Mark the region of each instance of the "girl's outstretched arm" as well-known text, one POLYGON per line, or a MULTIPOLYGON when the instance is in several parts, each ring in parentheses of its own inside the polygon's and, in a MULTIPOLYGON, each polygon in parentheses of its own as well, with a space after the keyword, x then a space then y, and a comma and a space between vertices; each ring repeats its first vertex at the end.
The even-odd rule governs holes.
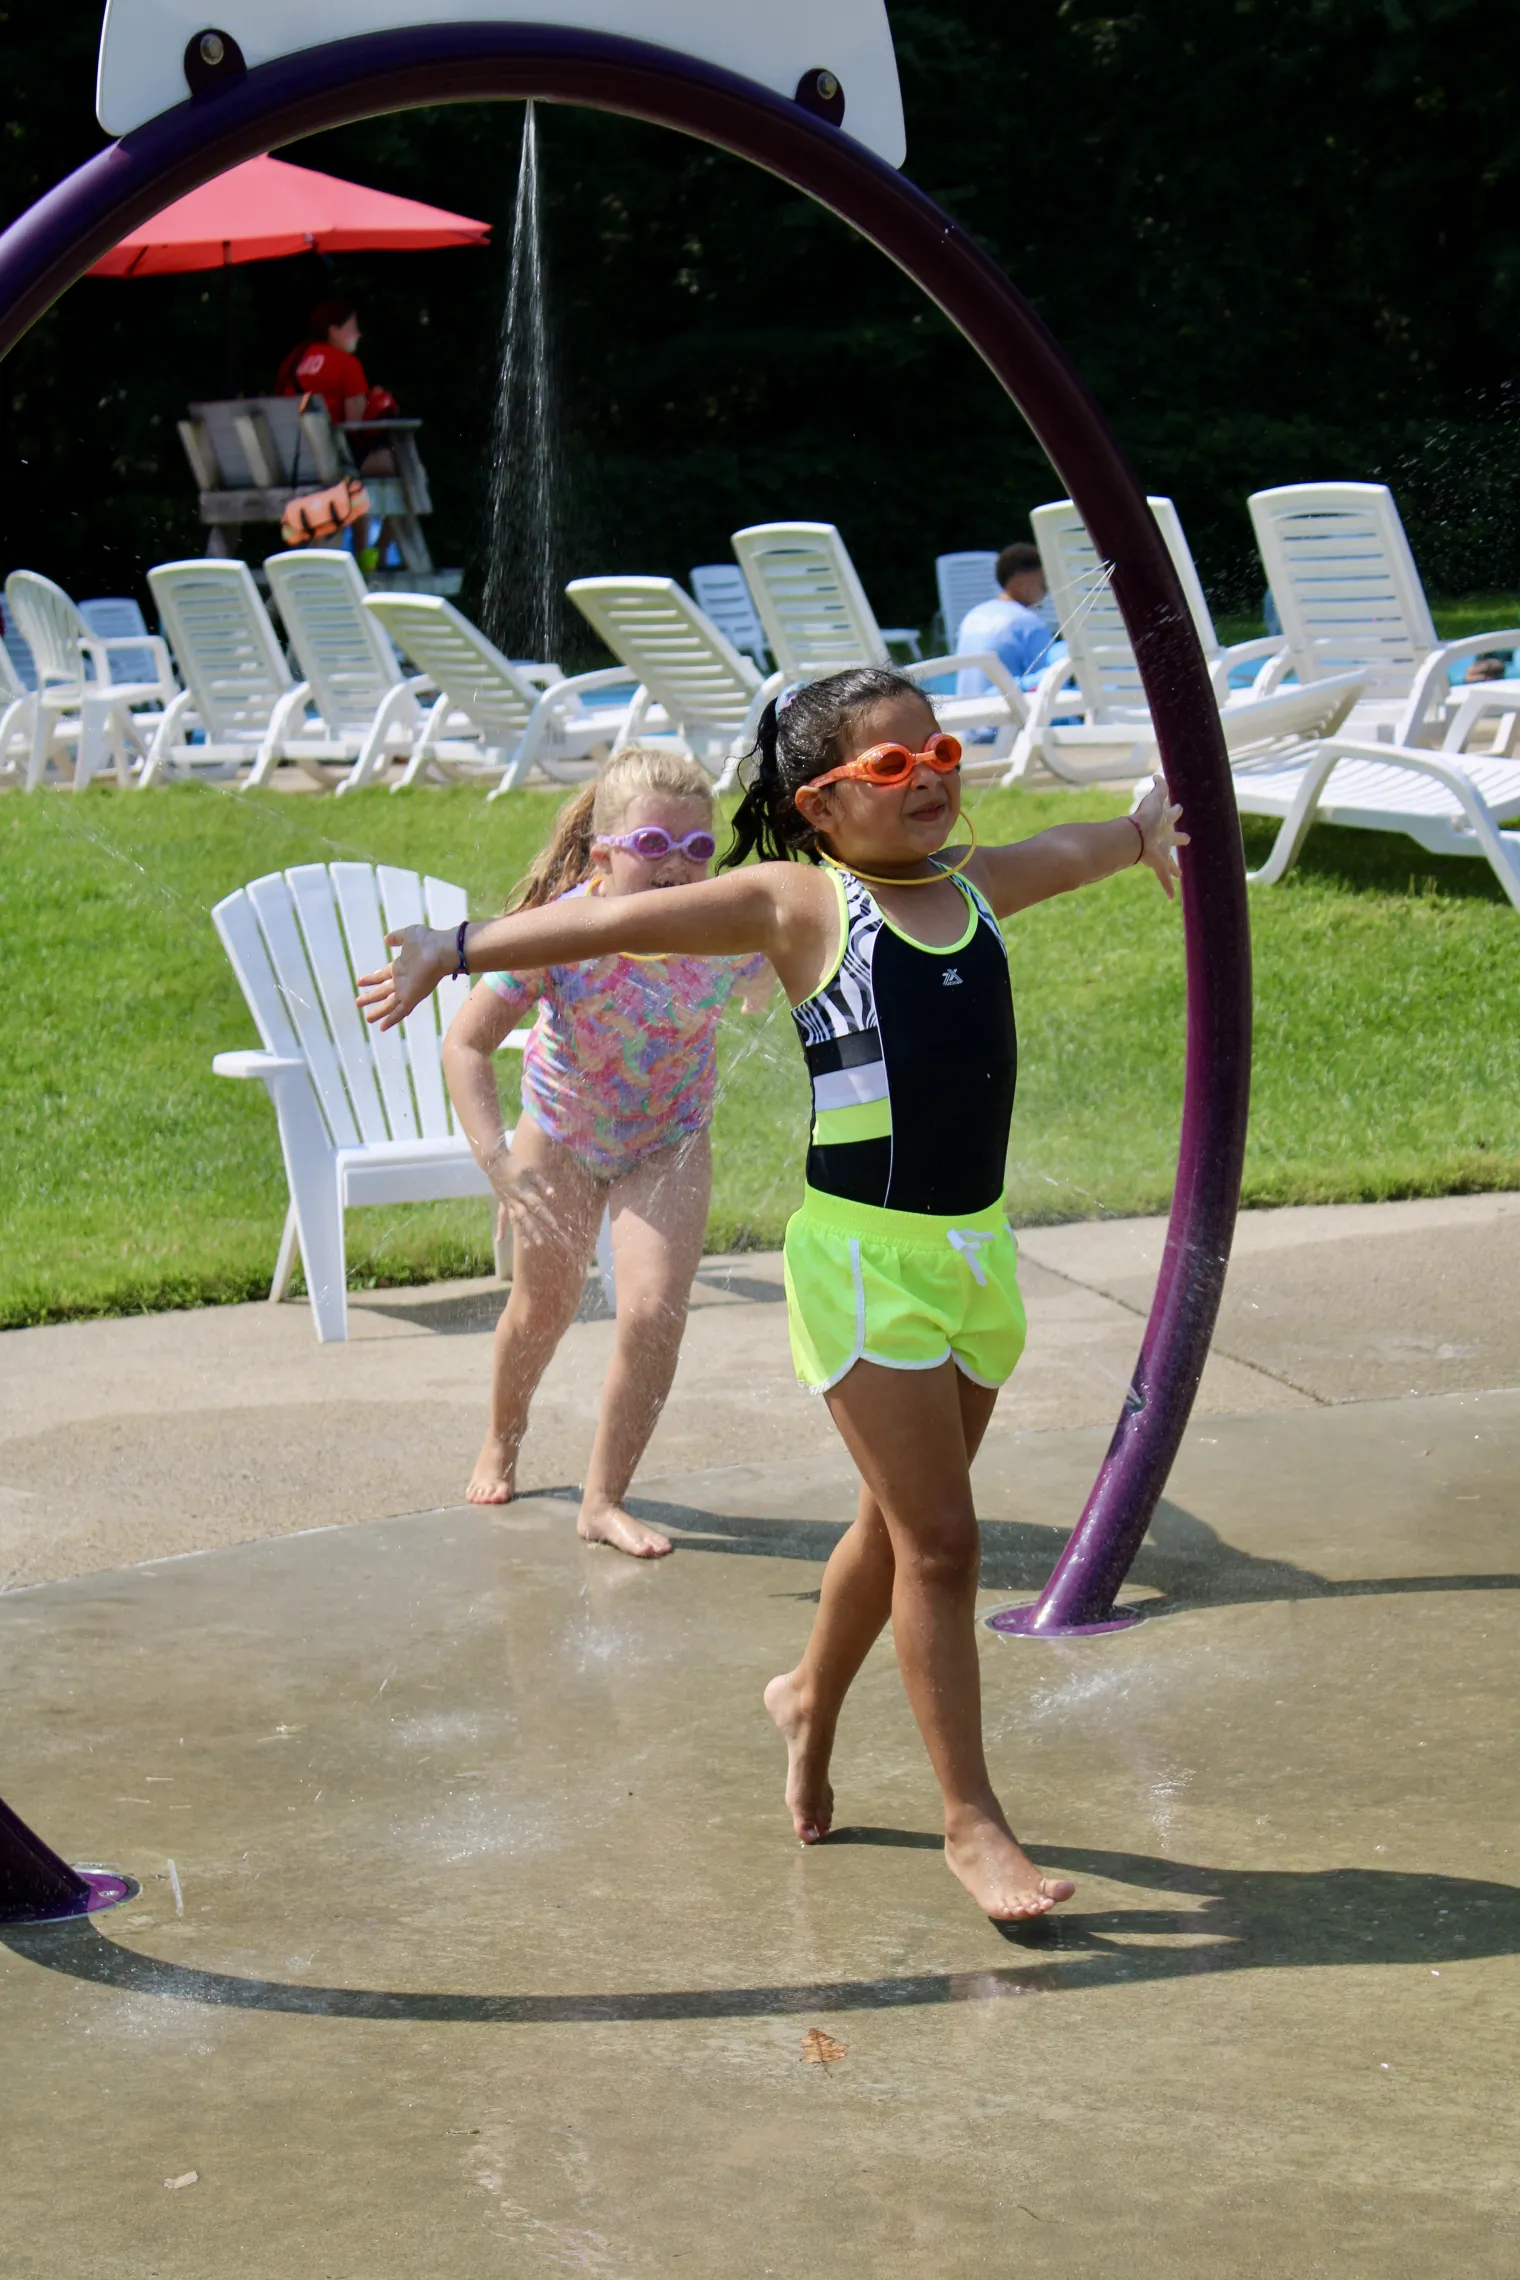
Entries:
MULTIPOLYGON (((682 887, 614 897, 576 896, 465 928, 465 961, 469 972, 518 971, 589 960, 620 951, 648 955, 765 953, 791 990, 793 973, 817 958, 810 937, 826 927, 833 900, 826 883, 788 863, 750 864, 717 878, 682 887)), ((396 953, 390 966, 358 979, 358 1003, 368 1021, 393 1028, 457 968, 457 931, 408 926, 385 937, 396 953)))
POLYGON ((1170 801, 1164 780, 1154 780, 1129 816, 1100 822, 1058 825, 1019 843, 981 850, 967 869, 1000 918, 1052 897, 1094 883, 1121 871, 1142 865, 1152 870, 1170 898, 1180 875, 1175 850, 1188 844, 1188 835, 1176 829, 1182 810, 1170 801))

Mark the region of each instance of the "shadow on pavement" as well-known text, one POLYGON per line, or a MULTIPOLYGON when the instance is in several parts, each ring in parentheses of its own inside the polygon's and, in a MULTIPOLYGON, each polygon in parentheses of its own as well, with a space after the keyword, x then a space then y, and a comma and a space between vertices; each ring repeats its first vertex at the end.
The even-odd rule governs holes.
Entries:
MULTIPOLYGON (((1228 1544, 1206 1521, 1163 1499, 1127 1580, 1162 1595, 1143 1609, 1148 1618, 1195 1608, 1288 1600, 1331 1599, 1386 1595, 1520 1589, 1520 1573, 1511 1572, 1330 1579, 1287 1561, 1263 1559, 1228 1544)), ((676 1533, 682 1545, 715 1553, 824 1562, 845 1530, 840 1523, 717 1514, 686 1506, 630 1497, 628 1508, 642 1518, 676 1533)), ((1038 1523, 983 1521, 981 1584, 987 1590, 1039 1593, 1069 1537, 1066 1530, 1038 1523)))
MULTIPOLYGON (((514 2025, 657 2022, 911 2008, 1234 1971, 1356 1965, 1439 1965, 1520 1950, 1520 1889, 1461 1877, 1351 1868, 1300 1871, 1237 1871, 1029 1840, 1040 1865, 1177 1897, 1176 1907, 1063 1909, 1031 1925, 992 1927, 1031 1958, 1024 1966, 868 1979, 639 1992, 507 1994, 387 1990, 296 1984, 182 1967, 122 1947, 95 1924, 0 1928, 0 1942, 45 1969, 137 1996, 258 2011, 351 2019, 514 2025)), ((916 1831, 840 1831, 815 1857, 844 1842, 939 1845, 916 1831)))

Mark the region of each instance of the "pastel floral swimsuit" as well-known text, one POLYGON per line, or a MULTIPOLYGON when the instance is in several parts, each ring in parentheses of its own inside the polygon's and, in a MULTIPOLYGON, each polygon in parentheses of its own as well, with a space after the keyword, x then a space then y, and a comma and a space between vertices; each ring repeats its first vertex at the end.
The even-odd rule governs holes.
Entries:
MULTIPOLYGON (((645 1156, 705 1129, 711 1123, 716 1085, 715 1036, 720 1014, 732 992, 764 968, 765 959, 684 955, 652 960, 617 954, 597 960, 485 977, 518 1020, 537 1000, 538 1017, 523 1057, 522 1108, 549 1138, 567 1147, 600 1179, 616 1179, 645 1156)), ((590 891, 584 882, 570 897, 590 891)))

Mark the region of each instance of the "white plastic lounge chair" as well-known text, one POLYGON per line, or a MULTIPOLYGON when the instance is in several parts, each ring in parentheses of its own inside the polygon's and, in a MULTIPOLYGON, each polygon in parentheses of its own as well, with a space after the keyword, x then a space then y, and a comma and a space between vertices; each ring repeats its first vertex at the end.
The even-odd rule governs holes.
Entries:
POLYGON ((1294 484, 1256 492, 1248 503, 1261 556, 1284 629, 1285 653, 1277 672, 1292 671, 1303 684, 1354 669, 1364 677, 1365 694, 1348 723, 1353 732, 1410 748, 1442 744, 1452 662, 1490 650, 1520 647, 1520 629, 1503 629, 1440 642, 1392 493, 1382 484, 1345 482, 1294 484))
MULTIPOLYGON (((1015 749, 1006 780, 1012 783, 1040 764, 1063 781, 1082 782, 1131 778, 1155 766, 1156 744, 1139 669, 1106 569, 1073 502, 1064 499, 1033 510, 1031 524, 1069 654, 1045 670, 1031 701, 1029 722, 1015 749)), ((1282 645, 1269 637, 1226 648, 1219 642, 1181 524, 1171 499, 1154 495, 1149 501, 1171 556, 1209 669, 1231 758, 1327 734, 1343 720, 1362 687, 1360 676, 1343 674, 1313 687, 1284 689, 1269 697, 1229 691, 1230 670, 1242 662, 1269 664, 1282 645)))
POLYGON ((34 789, 43 783, 50 764, 78 791, 109 758, 120 784, 129 782, 130 755, 144 752, 148 724, 134 715, 134 705, 166 705, 175 689, 163 644, 153 645, 160 671, 151 679, 128 681, 113 672, 113 656, 125 645, 93 635, 70 597, 52 581, 34 572, 19 569, 6 580, 6 614, 27 642, 37 676, 32 748, 25 788, 34 789))
MULTIPOLYGON (((889 664, 888 632, 878 625, 837 527, 824 522, 755 525, 733 534, 732 545, 755 599, 776 664, 785 681, 812 680, 857 666, 889 664)), ((1028 717, 1023 694, 998 657, 983 653, 918 659, 898 669, 923 683, 965 666, 978 668, 994 686, 980 697, 933 696, 934 709, 943 727, 958 733, 990 725, 1001 732, 998 745, 987 749, 990 760, 1028 717)))
POLYGON ((1248 876, 1253 884, 1275 884, 1291 869, 1315 820, 1404 834, 1432 852, 1484 857, 1490 864, 1513 906, 1520 912, 1520 830, 1503 828, 1520 816, 1520 760, 1459 751, 1454 741, 1462 725, 1460 718, 1450 725, 1447 748, 1438 751, 1333 735, 1297 753, 1269 756, 1231 766, 1240 813, 1284 818, 1266 863, 1248 876))
POLYGON ((995 599, 1000 591, 996 578, 997 553, 989 551, 968 550, 941 555, 936 558, 936 584, 946 647, 952 649, 958 645, 959 629, 970 610, 985 601, 995 599))
POLYGON ((340 794, 384 777, 394 757, 409 758, 423 723, 416 696, 426 685, 424 679, 404 677, 392 644, 378 618, 364 608, 367 588, 352 554, 336 549, 305 548, 278 553, 264 563, 272 595, 315 708, 330 735, 358 743, 353 769, 337 786, 340 794))
POLYGON ((570 582, 565 591, 605 643, 640 684, 622 729, 622 741, 635 741, 644 730, 651 705, 656 705, 684 744, 725 782, 753 743, 757 721, 767 699, 782 685, 778 674, 766 681, 673 579, 651 576, 585 578, 570 582))
POLYGON ((733 562, 695 567, 691 573, 691 591, 699 608, 737 650, 749 657, 763 676, 771 671, 771 662, 763 628, 743 571, 733 562))
POLYGON ((306 720, 313 693, 306 682, 295 680, 247 564, 234 560, 201 558, 155 566, 148 580, 186 686, 158 725, 140 781, 145 788, 170 773, 234 776, 246 766, 244 789, 264 784, 281 762, 293 762, 317 783, 331 788, 337 768, 350 766, 361 750, 363 737, 306 720), (189 741, 196 726, 204 732, 204 742, 189 741))
POLYGON ((522 784, 536 765, 553 782, 575 781, 579 773, 572 764, 619 740, 624 710, 606 705, 589 712, 582 700, 593 691, 628 684, 625 668, 606 669, 566 679, 555 666, 525 667, 511 663, 449 600, 431 595, 379 591, 366 595, 364 606, 439 693, 415 743, 407 769, 391 789, 401 790, 433 773, 447 780, 491 775, 498 778, 492 798, 522 784))
MULTIPOLYGON (((319 1341, 342 1341, 347 1333, 344 1212, 348 1207, 492 1196, 453 1114, 442 1072, 441 1036, 470 988, 466 980, 444 982, 396 1031, 368 1026, 355 1005, 355 976, 385 964, 385 931, 416 922, 452 928, 468 913, 464 889, 405 870, 339 863, 305 866, 257 879, 214 906, 212 917, 262 1039, 262 1050, 218 1053, 212 1067, 221 1076, 264 1081, 275 1109, 291 1198, 269 1298, 284 1297, 298 1246, 319 1341)), ((605 1216, 597 1248, 604 1290, 612 1304, 610 1227, 605 1216)), ((529 1033, 523 1030, 509 1041, 520 1047, 529 1033)))

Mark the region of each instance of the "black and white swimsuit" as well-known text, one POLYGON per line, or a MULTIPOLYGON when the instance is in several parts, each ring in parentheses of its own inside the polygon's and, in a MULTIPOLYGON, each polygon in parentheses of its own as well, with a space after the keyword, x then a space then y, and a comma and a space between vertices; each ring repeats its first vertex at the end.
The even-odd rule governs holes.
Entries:
POLYGON ((967 926, 960 940, 942 950, 919 942, 886 917, 862 881, 838 869, 832 873, 840 901, 841 947, 835 969, 811 996, 792 1009, 812 1079, 813 1117, 806 1176, 810 1190, 859 1205, 949 1218, 982 1211, 1002 1198, 1017 1067, 1017 1044, 1006 948, 992 910, 968 879, 954 876, 966 904, 967 926))

